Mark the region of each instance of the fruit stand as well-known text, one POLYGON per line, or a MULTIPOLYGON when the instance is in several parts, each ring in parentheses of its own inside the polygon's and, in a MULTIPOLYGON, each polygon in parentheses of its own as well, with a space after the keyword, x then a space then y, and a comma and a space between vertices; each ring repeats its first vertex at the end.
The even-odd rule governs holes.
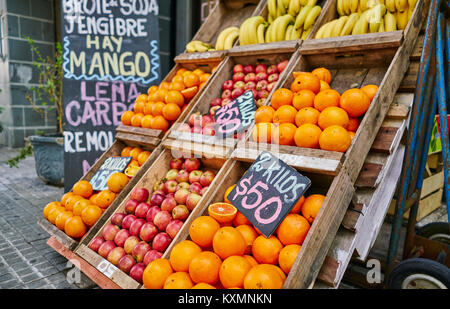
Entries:
MULTIPOLYGON (((48 213, 39 223, 51 236, 48 244, 62 255, 79 261, 81 270, 102 288, 210 288, 311 288, 338 287, 354 252, 365 261, 375 240, 394 193, 400 172, 404 149, 401 141, 407 126, 413 95, 397 91, 408 88, 408 75, 403 79, 415 54, 420 53, 420 31, 427 12, 427 1, 419 0, 407 12, 408 21, 396 31, 383 32, 378 25, 376 33, 366 33, 373 24, 357 25, 367 30, 342 35, 324 36, 330 22, 337 27, 338 15, 346 17, 340 22, 342 30, 364 1, 244 1, 244 6, 232 7, 236 2, 223 0, 216 6, 193 40, 213 45, 225 28, 242 26, 229 50, 192 50, 191 46, 175 59, 176 65, 159 87, 153 86, 138 98, 134 109, 117 129, 116 142, 80 181, 90 181, 108 157, 133 157, 130 151, 135 147, 150 151, 148 157, 130 178, 121 185, 114 199, 81 237, 72 237, 50 222, 48 213), (311 180, 311 186, 288 213, 272 236, 266 237, 226 199, 243 177, 266 150, 311 180), (220 139, 216 136, 214 115, 246 93, 252 92, 257 109, 251 125, 235 135, 220 139), (302 133, 297 138, 297 131, 312 124, 297 114, 306 108, 318 115, 331 110, 344 113, 346 117, 318 116, 314 123, 321 135, 331 127, 341 126, 343 142, 336 146, 322 137, 309 146, 302 133), (268 32, 271 27, 281 27, 291 35, 276 40, 252 41, 242 28, 247 19, 260 16, 268 23, 259 22, 268 32), (341 102, 349 89, 367 101, 365 109, 359 113, 341 102), (314 105, 297 104, 293 98, 305 89, 312 93, 314 105), (176 93, 168 95, 172 91, 180 92, 184 98, 176 117, 164 109, 170 104, 178 105, 176 93), (279 10, 297 15, 283 27, 277 19, 285 15, 274 10, 274 3, 279 10), (278 139, 262 139, 267 126, 277 132, 278 139), (288 122, 291 134, 289 138, 282 139, 280 126, 288 122), (260 123, 259 112, 270 109, 275 113, 260 123), (161 129, 152 121, 158 117, 166 118, 167 126, 161 129), (272 283, 259 282, 261 274, 271 276, 272 283), (209 264, 210 276, 197 269, 209 264), (327 105, 337 92, 337 105, 327 105), (375 89, 370 98, 363 86, 375 89), (357 124, 350 131, 350 118, 357 124), (303 32, 294 40, 294 30, 303 32), (318 67, 330 77, 318 74, 318 67), (174 84, 182 84, 178 90, 173 90, 174 84), (319 101, 323 93, 331 95, 319 101), (142 119, 149 115, 149 125, 142 119), (197 88, 188 94, 184 90, 197 88), (300 27, 294 28, 298 18, 300 27), (159 108, 156 101, 164 101, 159 108)), ((390 10, 387 3, 381 18, 384 27, 390 10)), ((67 200, 55 205, 67 209, 67 200)), ((375 12, 379 5, 366 9, 375 12)), ((84 198, 97 194, 95 190, 84 198)))

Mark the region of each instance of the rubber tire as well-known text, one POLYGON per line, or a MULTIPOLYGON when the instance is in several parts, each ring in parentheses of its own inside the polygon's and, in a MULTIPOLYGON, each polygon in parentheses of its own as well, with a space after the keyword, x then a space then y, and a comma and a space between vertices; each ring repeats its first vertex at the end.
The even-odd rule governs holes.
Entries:
POLYGON ((434 235, 439 234, 445 234, 450 235, 450 224, 446 222, 432 222, 416 230, 416 234, 425 238, 429 238, 434 235))
POLYGON ((388 287, 391 289, 402 289, 402 284, 405 279, 409 276, 415 274, 425 274, 433 277, 443 283, 446 287, 450 289, 450 269, 444 265, 432 260, 423 258, 412 258, 401 262, 397 265, 393 269, 389 278, 388 287))

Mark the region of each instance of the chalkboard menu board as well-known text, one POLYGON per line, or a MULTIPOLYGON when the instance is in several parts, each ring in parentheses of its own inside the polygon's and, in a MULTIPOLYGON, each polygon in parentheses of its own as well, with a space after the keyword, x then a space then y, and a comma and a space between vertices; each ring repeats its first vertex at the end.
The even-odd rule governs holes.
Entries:
POLYGON ((263 151, 256 159, 245 174, 240 180, 232 191, 228 194, 227 198, 266 238, 271 235, 295 205, 311 184, 310 179, 304 176, 271 153, 263 151))
POLYGON ((64 80, 63 87, 65 154, 65 190, 70 190, 74 183, 80 179, 103 153, 111 146, 114 140, 115 128, 119 125, 122 113, 133 108, 136 98, 142 93, 146 93, 149 86, 160 83, 160 76, 158 4, 156 0, 61 0, 63 61, 64 80))

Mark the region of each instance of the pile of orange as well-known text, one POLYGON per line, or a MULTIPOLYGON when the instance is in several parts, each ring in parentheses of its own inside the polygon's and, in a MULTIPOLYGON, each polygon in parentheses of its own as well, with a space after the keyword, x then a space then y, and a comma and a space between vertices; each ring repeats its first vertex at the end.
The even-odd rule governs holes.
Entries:
POLYGON ((349 148, 359 126, 361 119, 367 111, 378 90, 378 85, 367 85, 359 89, 355 88, 345 91, 342 95, 330 87, 331 79, 331 72, 325 68, 318 68, 311 72, 294 72, 294 80, 290 89, 282 88, 275 91, 271 99, 271 105, 259 107, 255 114, 255 126, 252 133, 253 140, 259 142, 319 149, 333 151, 344 152, 349 148))
MULTIPOLYGON (((72 188, 72 191, 64 194, 61 200, 52 202, 46 205, 43 211, 43 216, 51 223, 71 237, 75 239, 81 239, 87 232, 98 220, 106 209, 112 204, 116 197, 128 183, 131 177, 125 173, 114 173, 108 178, 107 182, 108 190, 95 192, 92 187, 89 181, 85 180, 78 181, 72 188)), ((125 147, 121 153, 121 157, 133 157, 126 170, 127 172, 134 167, 138 168, 143 165, 150 155, 150 151, 145 151, 138 147, 125 147)))
POLYGON ((136 100, 133 111, 127 111, 122 114, 121 119, 123 125, 153 129, 158 130, 167 131, 172 124, 176 121, 191 100, 206 83, 212 74, 199 69, 191 71, 181 67, 176 73, 170 82, 163 82, 158 86, 151 86, 148 90, 148 94, 141 94, 136 100))
MULTIPOLYGON (((196 218, 189 227, 189 238, 176 244, 171 251, 169 259, 157 259, 147 265, 143 275, 144 286, 149 289, 224 289, 238 288, 253 289, 282 289, 285 280, 295 261, 312 223, 317 215, 326 196, 320 195, 312 195, 307 198, 302 197, 282 222, 272 236, 268 238, 264 236, 252 225, 248 219, 233 206, 227 203, 216 203, 209 206, 207 215, 196 218)), ((226 197, 233 187, 229 187, 223 199, 227 201, 226 197)))

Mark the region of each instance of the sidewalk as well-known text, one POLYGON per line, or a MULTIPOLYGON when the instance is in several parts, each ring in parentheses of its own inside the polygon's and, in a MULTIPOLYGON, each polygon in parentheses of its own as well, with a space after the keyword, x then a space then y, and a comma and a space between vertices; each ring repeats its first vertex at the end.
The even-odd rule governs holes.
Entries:
POLYGON ((37 225, 37 221, 41 218, 43 209, 47 203, 60 199, 63 193, 63 188, 46 185, 38 178, 35 171, 34 158, 30 157, 21 162, 18 168, 11 168, 2 162, 16 155, 17 151, 4 148, 0 148, 0 262, 0 289, 23 288, 67 289, 88 288, 95 287, 94 283, 82 274, 81 283, 76 285, 69 283, 66 279, 66 274, 73 266, 62 256, 46 244, 50 235, 37 225))

